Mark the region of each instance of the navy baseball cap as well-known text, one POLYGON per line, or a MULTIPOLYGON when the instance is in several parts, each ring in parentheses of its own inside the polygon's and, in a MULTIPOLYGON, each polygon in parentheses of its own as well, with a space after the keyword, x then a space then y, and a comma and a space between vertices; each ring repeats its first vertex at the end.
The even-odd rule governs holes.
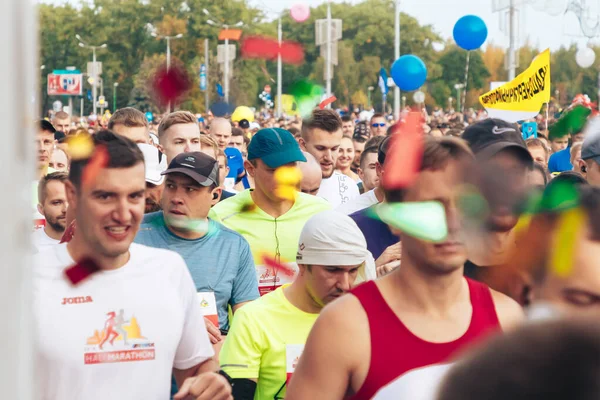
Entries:
POLYGON ((600 164, 600 137, 597 135, 589 135, 585 139, 582 146, 581 151, 581 159, 584 160, 593 159, 596 163, 600 164))
POLYGON ((188 176, 202 186, 219 185, 219 166, 217 160, 204 153, 198 152, 189 152, 177 155, 170 163, 167 170, 161 172, 161 175, 167 175, 173 173, 180 173, 188 176))
POLYGON ((523 160, 529 164, 533 165, 533 159, 530 154, 520 131, 516 125, 499 119, 490 118, 477 122, 467 127, 461 137, 467 142, 478 159, 483 160, 489 159, 498 153, 506 149, 512 149, 516 150, 523 160))
POLYGON ((301 161, 306 163, 306 159, 301 150, 298 143, 290 132, 281 128, 265 128, 256 132, 248 146, 248 160, 261 159, 269 168, 276 168, 289 163, 301 161))

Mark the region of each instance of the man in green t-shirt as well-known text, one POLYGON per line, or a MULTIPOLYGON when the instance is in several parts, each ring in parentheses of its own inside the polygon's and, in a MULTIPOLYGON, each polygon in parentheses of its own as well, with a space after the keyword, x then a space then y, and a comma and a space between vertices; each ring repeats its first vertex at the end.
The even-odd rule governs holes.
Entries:
POLYGON ((350 290, 359 276, 370 273, 366 270, 370 268, 372 278, 374 274, 374 262, 361 232, 351 218, 334 211, 324 211, 313 216, 305 225, 298 240, 296 259, 300 272, 292 284, 287 284, 241 308, 236 314, 220 355, 221 368, 233 379, 233 395, 236 400, 268 400, 285 398, 287 384, 302 352, 309 333, 322 308, 350 290))
POLYGON ((248 147, 248 159, 244 164, 246 170, 254 179, 256 189, 248 189, 215 205, 212 210, 216 219, 228 228, 241 234, 248 242, 255 262, 260 294, 264 295, 285 283, 290 283, 294 277, 283 274, 271 267, 266 266, 263 260, 265 255, 297 271, 295 262, 298 239, 305 223, 314 214, 332 208, 326 200, 298 192, 294 200, 276 195, 278 184, 275 178, 275 169, 285 166, 296 166, 297 162, 307 162, 294 137, 286 130, 278 128, 268 128, 257 131, 248 147))

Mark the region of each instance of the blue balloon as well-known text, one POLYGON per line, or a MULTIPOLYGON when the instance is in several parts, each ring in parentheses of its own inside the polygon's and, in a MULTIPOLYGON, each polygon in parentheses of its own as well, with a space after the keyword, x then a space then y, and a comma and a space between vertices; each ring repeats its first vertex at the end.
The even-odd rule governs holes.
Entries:
POLYGON ((425 83, 427 76, 427 69, 425 63, 418 57, 414 55, 404 55, 399 58, 392 64, 391 73, 392 78, 396 85, 403 91, 413 91, 418 89, 425 83))
POLYGON ((488 33, 487 27, 484 21, 480 17, 473 15, 467 15, 460 18, 456 23, 453 30, 453 37, 458 46, 466 50, 475 50, 480 48, 486 40, 488 33))

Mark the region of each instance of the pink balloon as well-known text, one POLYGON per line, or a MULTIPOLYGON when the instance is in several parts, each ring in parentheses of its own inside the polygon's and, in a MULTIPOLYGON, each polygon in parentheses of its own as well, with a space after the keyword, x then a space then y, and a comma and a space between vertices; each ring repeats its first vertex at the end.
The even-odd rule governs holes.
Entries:
POLYGON ((307 20, 310 16, 310 9, 308 5, 299 3, 292 6, 290 10, 291 17, 297 22, 303 22, 307 20))

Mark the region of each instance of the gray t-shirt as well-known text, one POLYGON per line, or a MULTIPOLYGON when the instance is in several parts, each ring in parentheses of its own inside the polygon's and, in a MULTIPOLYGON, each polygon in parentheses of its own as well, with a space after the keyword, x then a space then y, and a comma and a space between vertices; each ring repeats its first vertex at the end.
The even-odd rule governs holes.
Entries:
POLYGON ((258 285, 253 258, 248 243, 241 235, 210 219, 208 233, 200 239, 190 240, 179 237, 174 234, 166 227, 162 211, 154 213, 146 214, 134 241, 151 247, 168 249, 177 252, 182 256, 186 263, 198 292, 214 291, 219 319, 220 329, 229 330, 228 305, 233 306, 240 303, 253 300, 259 298, 258 285))

